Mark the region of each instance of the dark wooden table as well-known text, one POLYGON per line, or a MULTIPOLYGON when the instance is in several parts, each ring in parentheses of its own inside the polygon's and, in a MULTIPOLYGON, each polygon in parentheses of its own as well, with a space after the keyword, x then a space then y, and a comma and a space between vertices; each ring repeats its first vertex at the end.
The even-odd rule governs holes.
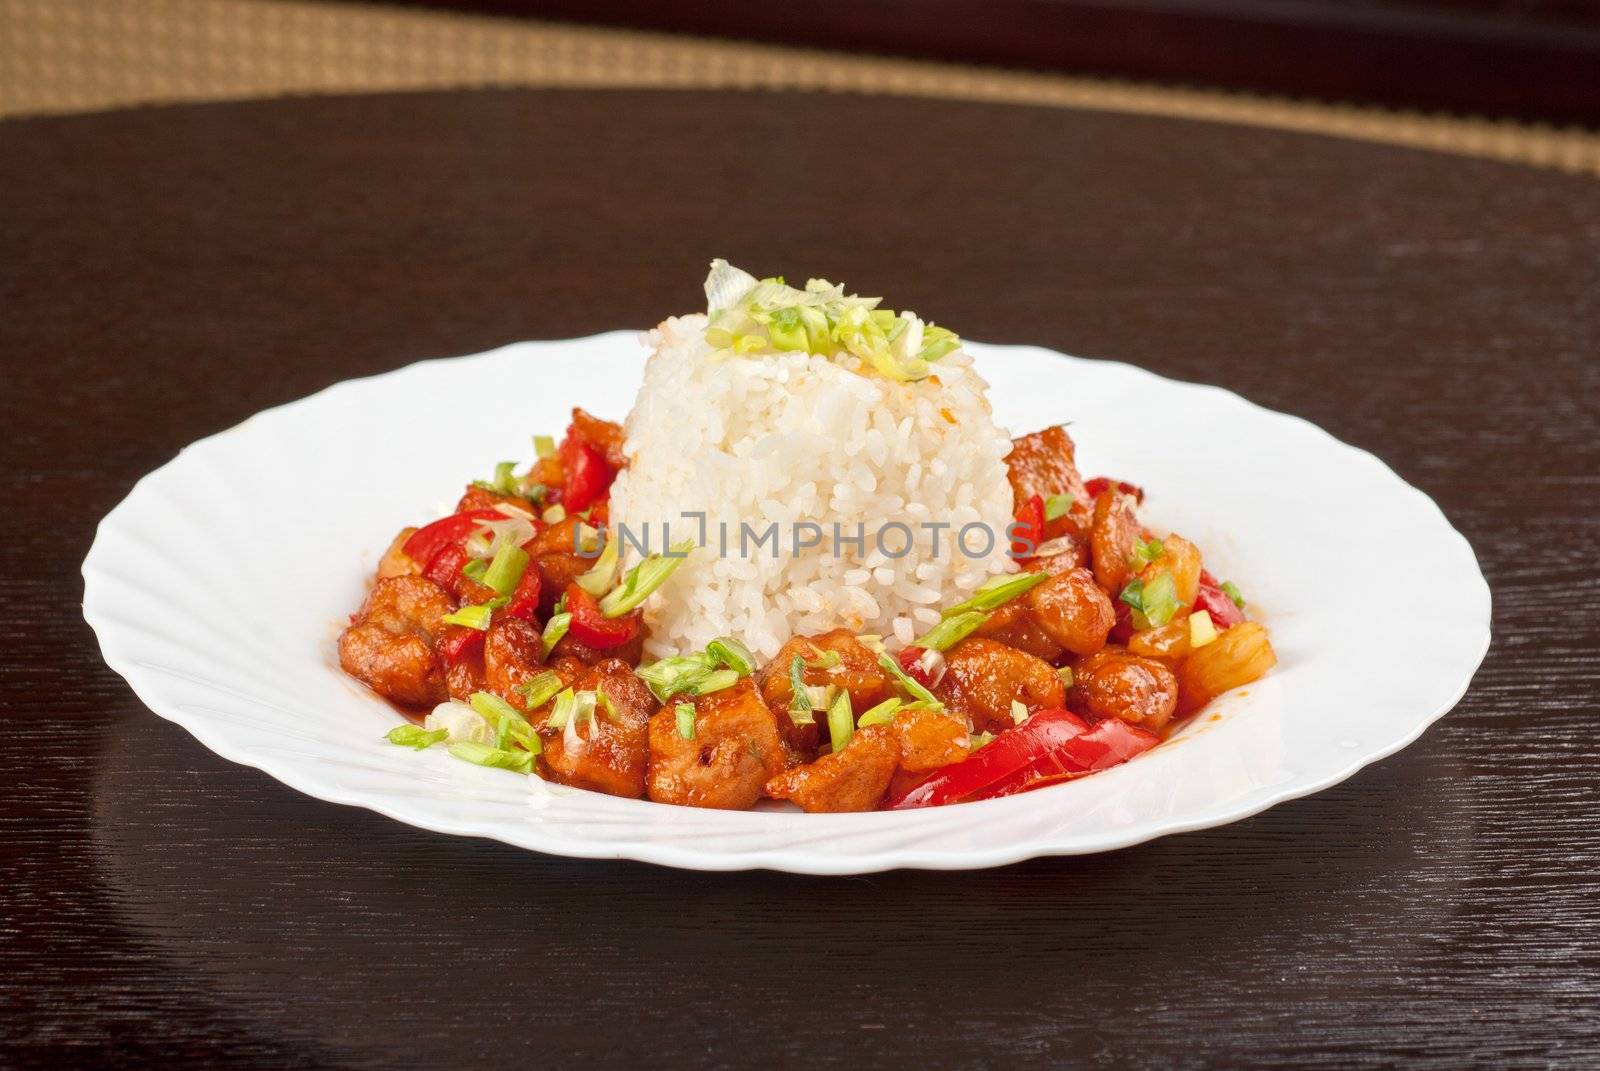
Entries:
MULTIPOLYGON (((1368 145, 1155 118, 851 97, 621 93, 486 92, 190 107, 0 123, 0 348, 5 364, 0 570, 0 1065, 341 1066, 1008 1066, 1070 1061, 1118 1066, 1595 1066, 1600 1060, 1600 863, 1595 545, 1600 474, 1600 185, 1580 178, 1368 145), (100 515, 183 444, 330 382, 524 338, 575 336, 692 308, 713 254, 765 271, 842 278, 988 340, 1034 342, 1227 386, 1373 450, 1438 500, 1476 547, 1495 592, 1495 647, 1465 701, 1416 745, 1333 789, 1235 825, 1113 853, 969 873, 896 872, 853 880, 692 873, 553 858, 409 829, 369 812, 317 802, 219 758, 147 711, 102 663, 78 610, 79 566, 100 515)), ((1399 591, 1373 613, 1401 614, 1427 591, 1399 591)), ((1361 562, 1326 561, 1329 584, 1361 562)))

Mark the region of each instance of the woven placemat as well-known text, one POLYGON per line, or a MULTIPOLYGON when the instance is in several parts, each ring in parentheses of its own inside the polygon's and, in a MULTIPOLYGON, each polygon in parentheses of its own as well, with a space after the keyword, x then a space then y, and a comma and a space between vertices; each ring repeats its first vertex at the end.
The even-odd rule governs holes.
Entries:
POLYGON ((891 94, 1088 108, 1222 121, 1333 135, 1600 174, 1600 134, 1587 131, 1024 72, 378 6, 284 0, 0 0, 0 116, 99 110, 138 104, 223 100, 301 94, 495 86, 678 88, 770 88, 891 94))

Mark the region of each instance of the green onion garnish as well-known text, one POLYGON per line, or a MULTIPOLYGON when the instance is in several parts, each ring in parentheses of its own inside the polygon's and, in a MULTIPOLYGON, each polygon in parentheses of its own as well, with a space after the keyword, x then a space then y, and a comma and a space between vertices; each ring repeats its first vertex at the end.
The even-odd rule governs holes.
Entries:
POLYGON ((690 690, 690 694, 697 695, 707 695, 737 685, 742 678, 737 671, 729 669, 720 669, 709 673, 704 677, 696 682, 690 690))
POLYGON ((546 435, 535 435, 532 440, 537 457, 542 458, 548 458, 556 455, 556 445, 553 437, 546 435))
POLYGON ((857 728, 865 728, 873 725, 890 724, 902 707, 902 700, 895 698, 890 698, 870 708, 857 719, 857 728))
POLYGON ((942 611, 943 616, 948 617, 971 611, 991 611, 1022 595, 1049 579, 1049 574, 1042 572, 1025 572, 1014 575, 994 577, 979 587, 972 597, 942 611))
POLYGON ((547 622, 542 634, 542 641, 545 655, 548 656, 554 648, 566 634, 570 626, 571 620, 571 613, 555 613, 547 622))
POLYGON ((552 729, 563 729, 571 717, 575 704, 575 694, 569 686, 557 694, 551 711, 546 719, 546 727, 552 729))
POLYGON ((562 678, 552 671, 545 670, 537 673, 516 687, 515 691, 523 698, 525 709, 530 711, 542 706, 557 694, 565 686, 562 678))
POLYGON ((1070 510, 1075 500, 1072 495, 1052 495, 1045 498, 1044 503, 1044 517, 1047 522, 1056 520, 1066 515, 1070 510))
POLYGON ((815 669, 824 671, 831 670, 842 664, 843 658, 839 651, 829 649, 824 651, 811 644, 811 650, 819 656, 815 659, 807 662, 807 668, 815 669))
POLYGON ((504 543, 496 552, 483 574, 481 582, 503 596, 509 596, 516 588, 522 577, 529 562, 529 554, 514 543, 504 543))
POLYGON ((827 718, 831 744, 834 753, 841 751, 849 742, 854 732, 854 723, 852 707, 848 692, 841 689, 828 709, 827 718))
POLYGON ((796 654, 791 661, 789 669, 789 678, 792 690, 792 696, 790 706, 791 713, 810 713, 813 709, 803 677, 804 667, 804 658, 796 654))
POLYGON ((690 703, 680 703, 675 706, 676 731, 680 737, 687 740, 694 740, 696 733, 696 711, 694 705, 690 703))
POLYGON ((704 657, 696 655, 665 658, 638 668, 635 673, 648 685, 659 700, 665 702, 674 695, 690 692, 696 682, 710 673, 711 669, 704 657))
POLYGON ((598 599, 611 589, 615 582, 620 554, 620 539, 606 538, 602 551, 593 567, 576 578, 575 582, 590 596, 598 599))
POLYGON ((486 559, 474 558, 466 562, 461 569, 462 574, 472 580, 481 583, 489 564, 486 559))
POLYGON ((1012 700, 1010 704, 1010 712, 1013 725, 1019 725, 1026 721, 1029 716, 1029 711, 1026 705, 1019 700, 1012 700))
POLYGON ((1221 589, 1237 607, 1242 610, 1245 608, 1246 602, 1240 590, 1234 582, 1230 581, 1224 581, 1220 586, 1221 589))
POLYGON ((745 645, 733 637, 718 637, 710 642, 706 648, 707 656, 741 676, 747 676, 753 673, 756 667, 755 658, 745 645))
POLYGON ((391 743, 420 751, 448 738, 449 733, 447 729, 427 730, 411 723, 394 727, 385 737, 391 743))
POLYGON ((896 660, 885 653, 878 658, 879 665, 895 679, 903 689, 917 700, 936 710, 944 710, 942 702, 927 688, 905 673, 896 660))
POLYGON ((1058 677, 1062 682, 1065 687, 1071 687, 1073 683, 1073 670, 1069 667, 1062 667, 1056 671, 1058 677))
POLYGON ((470 741, 463 741, 450 745, 449 753, 456 757, 481 766, 503 769, 522 774, 531 774, 533 767, 534 755, 527 751, 508 750, 470 741))
POLYGON ((974 610, 955 615, 945 617, 929 631, 914 641, 914 645, 941 652, 949 649, 971 634, 985 622, 989 615, 987 612, 974 610))
POLYGON ((1160 627, 1171 621, 1180 608, 1174 579, 1170 571, 1164 570, 1142 586, 1140 609, 1152 627, 1160 627))
POLYGON ((1130 563, 1130 568, 1137 572, 1160 557, 1164 551, 1162 541, 1158 539, 1145 540, 1136 540, 1134 551, 1130 563))
POLYGON ((503 747, 507 740, 514 740, 533 754, 537 754, 543 749, 540 740, 522 713, 499 697, 489 692, 480 691, 472 694, 469 699, 469 704, 497 733, 497 746, 503 747))
POLYGON ((597 685, 595 689, 596 701, 600 709, 610 721, 619 725, 623 719, 621 713, 609 696, 601 686, 597 685))
POLYGON ((634 610, 661 586, 682 563, 695 545, 693 540, 683 540, 671 547, 668 555, 651 555, 628 572, 621 586, 611 592, 600 601, 599 608, 603 616, 609 619, 619 617, 634 610))
POLYGON ((567 515, 564 506, 558 503, 543 510, 541 514, 541 519, 547 523, 552 524, 556 524, 565 520, 567 515))
POLYGON ((463 606, 441 618, 442 623, 458 625, 480 631, 486 631, 489 627, 494 607, 489 603, 463 606))
POLYGON ((996 738, 994 734, 986 731, 973 735, 969 736, 969 750, 973 752, 977 751, 991 743, 996 738))

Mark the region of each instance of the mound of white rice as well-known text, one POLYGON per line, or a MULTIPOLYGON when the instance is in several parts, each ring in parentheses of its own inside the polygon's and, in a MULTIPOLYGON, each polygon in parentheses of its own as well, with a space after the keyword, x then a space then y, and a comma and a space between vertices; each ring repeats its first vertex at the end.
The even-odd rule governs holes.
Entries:
MULTIPOLYGON (((652 656, 697 650, 719 635, 736 636, 762 657, 772 657, 789 637, 842 627, 908 642, 939 619, 939 608, 965 598, 988 577, 1014 568, 1006 556, 1005 528, 1011 522, 1012 498, 1003 461, 1011 442, 993 421, 984 383, 960 349, 939 360, 934 377, 908 384, 860 372, 856 358, 789 352, 743 357, 713 354, 705 339, 706 316, 669 319, 642 338, 653 352, 625 430, 630 464, 613 485, 610 512, 613 534, 624 528, 660 551, 666 524, 674 541, 702 535, 699 521, 684 514, 705 513, 705 540, 646 606, 652 656), (956 532, 980 524, 994 534, 992 549, 970 528, 964 551, 956 546, 956 532), (820 545, 794 549, 817 535, 804 522, 818 525, 820 545), (777 537, 757 543, 775 523, 777 537), (849 541, 864 532, 864 547, 849 541), (923 523, 950 526, 934 532, 923 523)), ((633 544, 623 542, 625 558, 638 559, 633 544)))

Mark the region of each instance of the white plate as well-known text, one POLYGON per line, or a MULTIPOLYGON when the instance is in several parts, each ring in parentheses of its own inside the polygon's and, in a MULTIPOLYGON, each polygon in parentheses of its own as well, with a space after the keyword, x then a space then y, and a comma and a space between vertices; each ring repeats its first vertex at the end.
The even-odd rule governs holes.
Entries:
POLYGON ((1000 800, 912 812, 825 815, 694 810, 582 792, 385 743, 396 713, 338 671, 333 642, 393 531, 449 510, 463 483, 502 458, 528 458, 533 432, 560 433, 574 404, 619 420, 629 408, 644 356, 631 332, 516 345, 473 357, 424 362, 382 376, 342 383, 194 444, 139 484, 103 521, 85 564, 84 612, 108 662, 154 712, 183 726, 210 749, 321 799, 367 807, 416 826, 570 856, 631 859, 710 871, 764 867, 816 874, 862 873, 896 867, 971 868, 1127 846, 1167 833, 1220 825, 1333 784, 1412 741, 1460 698, 1489 645, 1490 595, 1470 547, 1432 502, 1377 460, 1298 418, 1262 409, 1222 389, 1169 381, 1128 365, 1078 359, 1031 347, 971 345, 1000 422, 1019 432, 1070 420, 1084 471, 1138 481, 1150 493, 1141 518, 1198 542, 1213 573, 1236 579, 1269 629, 1281 662, 1266 679, 1219 700, 1174 740, 1121 767, 1072 783, 1000 800))

